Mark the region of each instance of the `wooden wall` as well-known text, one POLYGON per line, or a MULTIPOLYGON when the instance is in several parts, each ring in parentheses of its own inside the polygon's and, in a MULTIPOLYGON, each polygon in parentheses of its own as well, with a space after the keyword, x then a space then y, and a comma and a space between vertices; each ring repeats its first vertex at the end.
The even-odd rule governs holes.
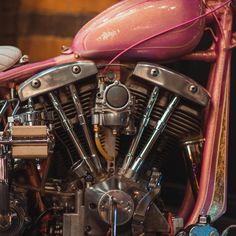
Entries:
POLYGON ((15 45, 17 44, 17 30, 18 26, 17 21, 19 10, 20 4, 20 0, 0 0, 0 45, 4 45, 8 44, 15 45))
POLYGON ((72 39, 77 32, 83 25, 97 14, 111 5, 117 2, 119 0, 0 0, 0 44, 12 44, 17 46, 22 50, 24 54, 29 54, 31 61, 36 61, 45 59, 59 54, 62 45, 70 46, 72 39), (1 10, 1 8, 4 13, 4 18, 1 10))

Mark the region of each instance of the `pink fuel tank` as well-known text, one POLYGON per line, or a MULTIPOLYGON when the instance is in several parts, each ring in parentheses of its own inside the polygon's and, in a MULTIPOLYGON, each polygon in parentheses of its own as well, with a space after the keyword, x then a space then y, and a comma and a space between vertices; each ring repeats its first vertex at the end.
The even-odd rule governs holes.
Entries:
MULTIPOLYGON (((72 50, 83 58, 90 59, 111 59, 123 50, 141 40, 193 19, 204 13, 204 9, 202 0, 124 0, 112 6, 97 16, 85 25, 77 34, 72 45, 72 50)), ((132 59, 137 60, 143 59, 148 60, 163 61, 176 58, 189 52, 194 49, 199 42, 204 30, 204 19, 201 19, 151 39, 135 47, 121 57, 128 60, 132 59)))

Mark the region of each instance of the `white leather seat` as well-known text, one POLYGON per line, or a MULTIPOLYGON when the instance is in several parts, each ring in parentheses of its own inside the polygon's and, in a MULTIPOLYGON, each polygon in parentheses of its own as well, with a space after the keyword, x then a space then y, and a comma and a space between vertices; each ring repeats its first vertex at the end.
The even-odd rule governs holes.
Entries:
POLYGON ((0 46, 0 72, 6 70, 16 64, 22 56, 21 50, 17 48, 12 46, 0 46))

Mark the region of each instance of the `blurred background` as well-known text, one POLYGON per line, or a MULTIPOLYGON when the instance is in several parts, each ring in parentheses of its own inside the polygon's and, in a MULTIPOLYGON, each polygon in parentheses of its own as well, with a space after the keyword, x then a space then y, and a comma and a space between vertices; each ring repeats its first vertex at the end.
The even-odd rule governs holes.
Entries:
POLYGON ((77 32, 83 25, 100 12, 115 3, 119 0, 40 0, 0 0, 0 45, 14 45, 19 47, 23 53, 30 56, 31 61, 36 61, 45 59, 60 54, 60 50, 62 45, 70 46, 73 38, 77 32))
MULTIPOLYGON (((23 53, 29 55, 31 61, 37 61, 47 59, 60 54, 62 45, 70 46, 73 38, 77 32, 83 25, 100 12, 118 1, 118 0, 37 0, 0 0, 0 45, 13 45, 19 47, 23 53)), ((234 144, 236 139, 236 123, 235 125, 236 115, 235 103, 236 97, 236 70, 233 66, 232 75, 232 79, 230 128, 229 151, 229 164, 228 209, 226 215, 216 222, 217 227, 221 229, 225 228, 228 224, 236 224, 236 186, 235 182, 236 178, 236 145, 234 144)), ((184 189, 178 186, 172 186, 174 192, 180 192, 173 199, 173 205, 175 205, 177 199, 183 195, 184 189)), ((236 65, 236 53, 233 54, 233 65, 236 65)), ((180 68, 180 72, 184 72, 185 68, 180 68)), ((170 193, 173 191, 170 189, 170 193)))

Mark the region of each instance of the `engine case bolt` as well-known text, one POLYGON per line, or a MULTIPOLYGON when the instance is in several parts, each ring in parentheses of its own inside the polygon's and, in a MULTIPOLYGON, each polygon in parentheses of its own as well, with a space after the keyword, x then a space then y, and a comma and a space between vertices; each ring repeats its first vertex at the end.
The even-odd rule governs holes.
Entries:
POLYGON ((35 79, 31 82, 31 86, 34 88, 39 88, 41 86, 41 82, 37 79, 35 79))
POLYGON ((113 82, 115 80, 116 76, 116 74, 112 71, 108 71, 107 74, 107 78, 109 82, 113 82))
POLYGON ((153 77, 157 77, 159 74, 159 73, 158 69, 154 68, 152 69, 151 69, 150 73, 153 77))
POLYGON ((81 72, 81 68, 78 66, 73 66, 72 68, 72 72, 75 74, 77 74, 81 72))
POLYGON ((195 85, 191 85, 189 88, 190 92, 192 93, 196 93, 198 91, 198 87, 195 85))
POLYGON ((93 176, 89 174, 87 174, 84 179, 85 179, 86 182, 93 182, 93 176))

